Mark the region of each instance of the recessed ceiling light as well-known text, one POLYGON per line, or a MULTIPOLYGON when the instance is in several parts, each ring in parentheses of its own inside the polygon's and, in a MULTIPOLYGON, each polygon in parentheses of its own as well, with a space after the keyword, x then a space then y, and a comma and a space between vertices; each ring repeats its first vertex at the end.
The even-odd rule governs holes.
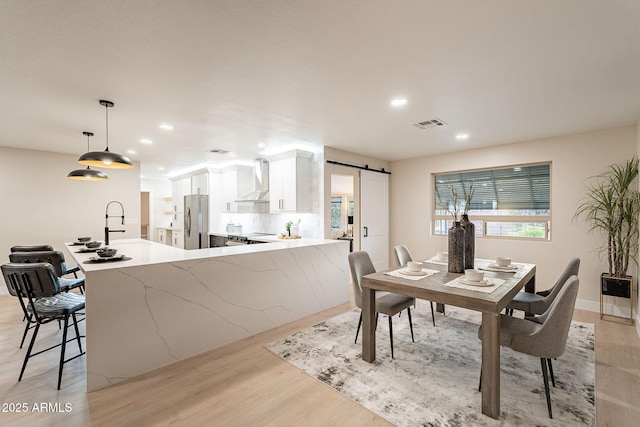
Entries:
POLYGON ((257 145, 258 148, 264 148, 266 147, 266 143, 262 142, 259 142, 257 145))
POLYGON ((128 152, 126 153, 131 154, 136 154, 136 151, 131 149, 126 151, 128 152))
POLYGON ((407 103, 408 102, 406 98, 394 98, 390 103, 391 106, 395 108, 397 108, 404 107, 407 103))
POLYGON ((161 166, 159 167, 158 168, 159 171, 164 171, 165 168, 161 166))
POLYGON ((152 140, 151 140, 147 138, 142 138, 141 140, 140 138, 140 143, 148 145, 152 144, 152 140))
POLYGON ((467 133, 459 133, 456 135, 456 139, 459 140, 465 140, 469 138, 469 134, 467 133))
POLYGON ((173 130, 174 127, 171 124, 167 123, 161 123, 158 127, 164 130, 173 130))

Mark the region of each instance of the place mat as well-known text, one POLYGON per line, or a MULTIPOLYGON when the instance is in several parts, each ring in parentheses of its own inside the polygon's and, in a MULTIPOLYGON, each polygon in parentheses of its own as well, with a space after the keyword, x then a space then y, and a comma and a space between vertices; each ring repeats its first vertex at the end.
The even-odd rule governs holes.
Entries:
POLYGON ((522 269, 522 265, 512 264, 511 265, 515 268, 506 268, 494 266, 493 267, 490 263, 489 265, 481 267, 476 267, 480 270, 483 270, 495 272, 508 273, 513 273, 517 272, 521 267, 522 269))
POLYGON ((501 279, 490 277, 484 279, 493 286, 476 286, 464 284, 457 279, 452 280, 444 285, 445 286, 464 289, 482 292, 486 293, 490 293, 496 290, 500 286, 506 282, 504 279, 501 279))
POLYGON ((385 274, 395 277, 411 280, 419 280, 439 272, 438 270, 424 269, 423 267, 422 272, 426 274, 417 275, 419 274, 406 274, 402 272, 407 270, 404 267, 399 269, 385 272, 385 274))
POLYGON ((97 264, 101 263, 110 262, 127 261, 132 259, 131 257, 123 256, 124 257, 116 258, 114 257, 98 258, 90 260, 84 261, 83 264, 97 264))

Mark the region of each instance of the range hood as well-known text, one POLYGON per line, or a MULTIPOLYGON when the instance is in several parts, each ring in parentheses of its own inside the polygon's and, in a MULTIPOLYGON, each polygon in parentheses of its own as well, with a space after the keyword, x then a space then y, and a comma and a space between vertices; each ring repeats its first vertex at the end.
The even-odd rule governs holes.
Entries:
POLYGON ((269 203, 269 162, 264 159, 256 159, 254 170, 254 183, 252 191, 244 195, 234 202, 241 203, 269 203))

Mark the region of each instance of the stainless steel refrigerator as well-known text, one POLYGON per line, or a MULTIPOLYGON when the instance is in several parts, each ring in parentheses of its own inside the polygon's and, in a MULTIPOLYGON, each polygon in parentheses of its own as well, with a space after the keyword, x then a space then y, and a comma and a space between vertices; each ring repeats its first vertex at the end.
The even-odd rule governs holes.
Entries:
POLYGON ((184 249, 195 249, 208 248, 208 233, 209 229, 208 224, 208 214, 209 200, 207 195, 188 195, 184 197, 184 249))

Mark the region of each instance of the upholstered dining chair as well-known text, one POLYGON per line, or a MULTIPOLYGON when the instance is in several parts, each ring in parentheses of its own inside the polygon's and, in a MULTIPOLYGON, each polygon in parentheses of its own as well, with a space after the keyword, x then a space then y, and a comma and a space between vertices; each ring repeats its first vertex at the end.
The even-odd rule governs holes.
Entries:
POLYGON ((63 276, 69 273, 67 269, 63 253, 59 251, 50 250, 52 251, 13 252, 9 256, 10 263, 38 263, 45 262, 52 265, 56 274, 59 278, 59 282, 62 292, 66 292, 72 289, 78 288, 83 294, 85 281, 84 277, 78 278, 64 278, 63 276))
MULTIPOLYGON (((535 322, 506 315, 500 315, 500 342, 501 346, 509 347, 515 351, 540 358, 549 417, 552 418, 552 411, 547 367, 550 363, 552 358, 560 357, 564 352, 574 310, 580 280, 574 275, 567 280, 565 284, 560 290, 548 309, 542 315, 537 317, 535 322)), ((478 334, 482 338, 482 325, 478 334)))
MULTIPOLYGON (((395 245, 394 248, 394 254, 396 263, 399 267, 405 265, 409 262, 414 260, 413 259, 408 249, 405 245, 395 245)), ((433 326, 435 326, 435 318, 433 302, 429 300, 431 309, 433 326)))
POLYGON ((520 310, 530 314, 543 314, 549 307, 558 294, 560 290, 571 276, 578 276, 580 264, 580 258, 574 257, 568 263, 554 285, 548 290, 535 293, 525 292, 519 292, 506 307, 507 314, 513 315, 513 310, 520 310))
MULTIPOLYGON (((376 292, 376 325, 379 312, 388 315, 391 355, 394 359, 393 344, 392 317, 406 308, 408 317, 412 340, 415 343, 410 308, 415 302, 414 298, 397 294, 385 292, 376 292)), ((358 308, 362 309, 362 295, 361 280, 363 276, 376 272, 370 257, 366 251, 357 251, 349 254, 348 258, 350 267, 355 302, 358 308)), ((362 322, 362 311, 361 311, 354 343, 356 343, 362 322)))
POLYGON ((64 364, 85 354, 82 348, 81 337, 78 326, 77 312, 85 308, 85 296, 77 293, 60 293, 59 279, 52 265, 48 263, 9 263, 1 266, 3 276, 10 294, 18 299, 29 324, 34 324, 34 331, 26 354, 23 362, 18 381, 22 379, 25 369, 30 358, 57 347, 61 347, 59 363, 57 389, 60 389, 64 364), (58 320, 64 321, 62 339, 60 343, 34 353, 32 352, 40 326, 58 320), (79 354, 68 359, 64 359, 67 341, 67 332, 70 318, 72 318, 75 331, 79 354))

